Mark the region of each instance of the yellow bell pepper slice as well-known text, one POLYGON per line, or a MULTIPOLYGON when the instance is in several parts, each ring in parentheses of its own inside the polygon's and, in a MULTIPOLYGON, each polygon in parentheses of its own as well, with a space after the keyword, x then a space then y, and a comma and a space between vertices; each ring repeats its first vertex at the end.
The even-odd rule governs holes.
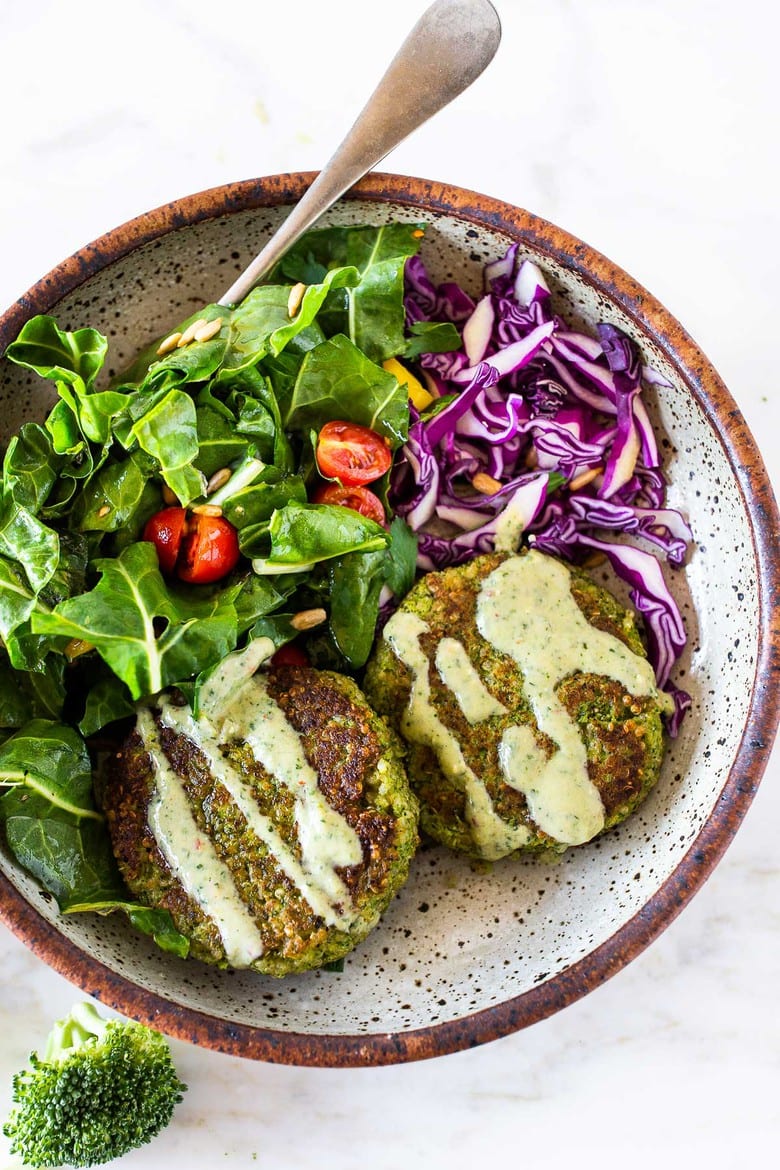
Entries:
POLYGON ((401 384, 406 386, 409 398, 416 409, 421 411, 433 401, 433 397, 422 384, 404 365, 393 357, 382 362, 382 367, 388 372, 394 375, 401 384))

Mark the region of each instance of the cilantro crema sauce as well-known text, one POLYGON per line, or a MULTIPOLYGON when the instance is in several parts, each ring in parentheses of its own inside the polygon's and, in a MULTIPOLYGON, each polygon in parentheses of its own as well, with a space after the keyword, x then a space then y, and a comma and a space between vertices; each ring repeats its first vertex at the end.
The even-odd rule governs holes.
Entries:
MULTIPOLYGON (((571 593, 569 569, 555 559, 533 551, 506 559, 482 581, 477 598, 476 621, 478 632, 492 646, 515 661, 522 675, 524 692, 539 729, 557 745, 549 759, 538 746, 530 726, 513 724, 503 730, 497 754, 505 782, 526 796, 529 813, 538 828, 563 845, 577 845, 592 839, 605 825, 604 807, 597 789, 588 776, 586 749, 579 729, 555 694, 556 686, 571 673, 586 672, 615 679, 633 696, 658 696, 653 668, 647 659, 635 653, 616 637, 589 624, 571 593)), ((398 610, 385 627, 384 637, 412 675, 411 694, 400 726, 407 739, 431 747, 445 775, 465 791, 465 818, 484 857, 495 860, 528 842, 531 834, 525 826, 514 828, 497 816, 484 785, 465 761, 456 736, 440 720, 431 701, 428 658, 420 646, 420 637, 429 627, 415 614, 398 610)), ((460 643, 447 637, 437 647, 435 665, 443 684, 451 690, 467 720, 473 724, 506 711, 488 692, 460 643)))
MULTIPOLYGON (((210 775, 224 787, 246 820, 249 828, 272 853, 277 864, 317 915, 330 925, 347 931, 358 917, 348 889, 336 870, 363 862, 361 840, 343 816, 329 805, 318 786, 317 775, 306 758, 300 737, 267 690, 263 676, 256 675, 234 690, 223 713, 213 721, 202 712, 196 720, 188 706, 178 707, 163 697, 159 702, 162 724, 190 740, 205 758, 210 775), (237 740, 244 741, 263 768, 293 794, 299 854, 281 838, 271 819, 260 812, 247 778, 225 758, 220 744, 237 740)), ((234 967, 247 967, 263 953, 258 927, 241 898, 228 867, 221 861, 211 841, 196 823, 181 779, 173 770, 161 746, 152 714, 143 708, 138 711, 138 729, 153 765, 153 791, 148 808, 147 824, 169 868, 191 898, 218 929, 228 962, 234 967)))

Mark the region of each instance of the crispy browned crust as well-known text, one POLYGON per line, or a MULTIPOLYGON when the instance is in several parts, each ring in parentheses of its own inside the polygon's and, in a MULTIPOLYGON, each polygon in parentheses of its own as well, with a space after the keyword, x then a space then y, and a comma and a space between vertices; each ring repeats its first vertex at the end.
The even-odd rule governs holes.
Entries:
MULTIPOLYGON (((264 952, 256 966, 273 974, 319 965, 346 952, 369 931, 406 876, 417 841, 417 805, 407 786, 399 742, 384 722, 370 710, 352 680, 304 667, 283 667, 269 673, 268 690, 301 737, 306 758, 318 774, 320 787, 329 802, 356 831, 362 845, 363 863, 338 871, 362 917, 352 932, 334 930, 313 912, 262 841, 255 836, 225 789, 210 775, 205 757, 190 740, 157 722, 161 746, 175 771, 181 778, 198 828, 212 840, 218 855, 231 871, 236 887, 260 930, 264 952)), ((206 961, 224 963, 224 950, 217 930, 181 887, 158 849, 146 820, 154 783, 151 760, 136 730, 108 762, 102 800, 117 862, 129 887, 144 903, 169 910, 178 929, 191 940, 192 954, 206 961)), ((222 744, 227 758, 247 779, 260 811, 273 819, 276 829, 299 858, 292 794, 258 763, 242 741, 222 744)))
MULTIPOLYGON (((439 719, 456 736, 465 762, 483 781, 498 815, 513 824, 527 824, 534 833, 528 849, 561 848, 531 822, 525 795, 505 783, 498 757, 498 746, 506 721, 529 724, 540 749, 550 756, 556 747, 537 727, 523 690, 522 678, 515 663, 484 640, 477 630, 476 607, 480 583, 506 558, 501 554, 486 554, 456 568, 425 574, 402 604, 423 618, 430 630, 420 636, 420 644, 428 658, 430 695, 439 719), (459 638, 488 691, 511 712, 473 725, 467 721, 458 702, 442 681, 434 664, 437 644, 445 635, 459 638)), ((573 719, 579 723, 588 754, 588 774, 603 800, 607 828, 622 820, 639 804, 657 778, 662 754, 659 708, 655 699, 627 696, 619 682, 582 672, 561 681, 556 692, 573 719)), ((462 786, 444 776, 433 751, 423 744, 407 744, 409 779, 421 802, 421 825, 426 832, 444 844, 472 854, 476 850, 465 817, 465 795, 462 786)), ((571 587, 573 596, 591 624, 616 636, 637 654, 646 653, 632 613, 580 571, 572 570, 571 587)), ((380 642, 366 672, 365 691, 376 708, 401 732, 401 716, 410 698, 411 674, 385 643, 380 642)))

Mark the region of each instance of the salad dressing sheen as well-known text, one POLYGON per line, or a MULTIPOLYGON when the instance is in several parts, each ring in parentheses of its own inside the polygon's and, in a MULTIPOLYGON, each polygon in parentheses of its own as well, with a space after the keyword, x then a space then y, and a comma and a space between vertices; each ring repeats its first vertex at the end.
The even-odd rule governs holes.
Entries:
MULTIPOLYGON (((317 774, 306 759, 300 737, 267 691, 264 678, 253 676, 232 692, 220 719, 213 722, 202 712, 196 721, 189 707, 177 707, 164 698, 159 701, 162 724, 187 737, 206 758, 211 776, 226 789, 253 831, 268 846, 277 863, 315 913, 332 926, 348 931, 358 917, 348 889, 336 869, 362 863, 363 856, 360 838, 344 817, 329 805, 318 786, 317 774), (266 771, 294 795, 300 859, 281 838, 269 817, 261 814, 247 781, 223 754, 219 743, 232 739, 243 740, 266 771)), ((211 841, 196 825, 181 779, 172 768, 162 748, 153 716, 148 709, 139 707, 137 728, 154 768, 154 788, 146 819, 159 849, 180 884, 219 931, 228 961, 235 967, 246 967, 263 953, 258 927, 238 894, 232 874, 218 856, 211 841)))

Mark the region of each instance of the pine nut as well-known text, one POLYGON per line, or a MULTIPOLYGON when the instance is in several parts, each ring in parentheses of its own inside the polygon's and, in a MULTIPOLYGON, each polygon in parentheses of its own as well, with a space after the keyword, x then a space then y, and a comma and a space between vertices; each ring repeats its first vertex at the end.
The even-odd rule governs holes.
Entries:
POLYGON ((180 330, 172 333, 162 341, 156 351, 157 356, 163 356, 175 349, 182 335, 180 330))
POLYGON ((89 652, 95 648, 93 644, 81 639, 72 639, 65 645, 64 653, 67 659, 71 661, 77 657, 89 652))
POLYGON ((327 616, 325 609, 321 608, 312 608, 312 609, 301 611, 296 614, 290 619, 290 623, 293 628, 299 631, 311 629, 325 621, 327 616))
POLYGON ((98 509, 97 513, 97 517, 102 518, 106 516, 110 513, 111 509, 109 505, 105 504, 98 509))
POLYGON ((576 491, 590 483, 603 473, 603 467, 599 466, 585 470, 569 482, 568 487, 569 491, 576 491))
POLYGON ((302 301, 307 286, 302 282, 297 282, 290 290, 287 307, 287 311, 290 318, 294 317, 298 310, 302 301))
POLYGON ((219 505, 205 504, 199 504, 192 507, 191 511, 196 514, 212 517, 222 517, 222 509, 219 505))
POLYGON ((170 488, 167 484, 163 484, 162 489, 162 495, 164 503, 171 505, 175 505, 179 503, 178 499, 174 492, 170 488))
POLYGON ((201 318, 192 323, 186 328, 177 341, 177 348, 183 347, 190 343, 195 337, 196 332, 202 327, 208 323, 205 319, 201 318))
POLYGON ((226 467, 218 470, 212 474, 208 481, 205 494, 208 496, 212 494, 227 483, 233 475, 231 469, 226 467))
POLYGON ((204 324, 194 332, 194 340, 200 342, 204 342, 209 340, 217 335, 221 329, 223 324, 223 319, 220 317, 204 324))
POLYGON ((472 478, 471 482, 476 491, 486 495, 493 495, 500 491, 502 486, 500 482, 488 474, 483 472, 479 472, 472 478))
POLYGON ((597 550, 586 557, 582 563, 584 568, 591 569, 601 566, 607 561, 607 555, 597 550))
POLYGON ((524 461, 526 468, 533 469, 537 467, 538 463, 538 454, 534 446, 530 446, 526 454, 524 461))

